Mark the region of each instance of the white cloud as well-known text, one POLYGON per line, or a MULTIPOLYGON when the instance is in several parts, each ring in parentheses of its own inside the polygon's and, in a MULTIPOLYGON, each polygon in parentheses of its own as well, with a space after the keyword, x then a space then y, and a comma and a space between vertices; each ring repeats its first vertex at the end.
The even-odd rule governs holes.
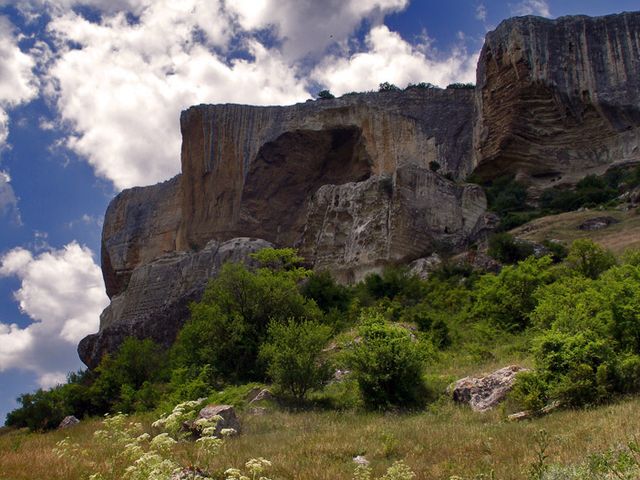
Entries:
POLYGON ((487 15, 487 10, 486 6, 482 3, 480 3, 476 8, 476 19, 480 20, 481 21, 486 21, 487 15))
POLYGON ((524 15, 537 15, 545 17, 550 17, 551 15, 549 6, 547 0, 524 0, 516 4, 509 4, 509 6, 513 15, 521 16, 524 15))
POLYGON ((236 13, 241 27, 247 30, 262 29, 272 27, 283 42, 283 55, 289 59, 297 59, 306 55, 322 53, 330 44, 346 40, 363 19, 367 18, 376 23, 381 21, 386 14, 403 10, 408 6, 410 0, 326 0, 322 1, 312 0, 229 0, 227 3, 229 10, 236 13))
POLYGON ((401 38, 400 34, 390 31, 384 24, 371 29, 366 39, 367 51, 354 54, 349 57, 328 57, 311 73, 316 80, 338 95, 351 91, 377 89, 379 84, 386 81, 402 87, 411 82, 429 82, 442 86, 455 82, 473 82, 475 78, 475 70, 478 54, 468 54, 464 47, 456 47, 445 57, 437 57, 428 40, 421 45, 413 46, 401 38))
POLYGON ((0 371, 16 368, 32 371, 38 375, 41 386, 48 387, 63 379, 66 372, 77 368, 79 361, 74 349, 81 338, 97 330, 100 312, 108 303, 100 270, 93 260, 92 251, 73 242, 58 250, 52 250, 35 256, 25 248, 15 248, 0 257, 0 276, 15 276, 21 281, 20 288, 13 293, 22 313, 30 317, 33 323, 23 328, 15 324, 0 323, 0 371))
POLYGON ((74 133, 67 138, 67 146, 88 160, 99 175, 111 180, 119 188, 150 184, 166 179, 179 172, 179 112, 193 104, 223 102, 262 104, 285 104, 303 100, 309 96, 295 70, 286 63, 276 50, 268 50, 255 40, 245 40, 245 47, 253 58, 227 62, 211 49, 217 45, 223 47, 228 38, 229 19, 219 11, 218 2, 158 0, 141 13, 139 23, 130 24, 122 14, 104 18, 100 24, 92 23, 70 11, 55 19, 48 25, 62 52, 49 71, 50 93, 55 100, 62 119, 72 126, 74 133), (198 32, 206 35, 205 44, 195 40, 198 32))
POLYGON ((11 176, 5 171, 0 170, 0 218, 5 217, 11 218, 15 223, 19 225, 22 223, 18 206, 18 199, 11 184, 11 176))

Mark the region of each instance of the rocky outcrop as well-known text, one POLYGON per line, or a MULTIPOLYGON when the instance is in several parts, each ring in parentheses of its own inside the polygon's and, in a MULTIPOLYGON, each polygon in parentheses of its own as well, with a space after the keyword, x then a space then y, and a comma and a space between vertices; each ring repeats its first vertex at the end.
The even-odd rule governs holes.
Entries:
POLYGON ((101 314, 99 332, 84 338, 79 344, 78 351, 83 362, 91 368, 95 367, 104 353, 114 351, 126 337, 150 338, 164 346, 170 346, 187 317, 189 303, 200 298, 208 280, 216 275, 222 265, 227 261, 251 263, 250 254, 261 249, 272 245, 264 240, 244 238, 237 238, 224 242, 210 241, 203 249, 195 253, 181 252, 170 253, 134 269, 127 284, 127 288, 111 298, 111 303, 101 314))
POLYGON ((598 17, 574 16, 550 20, 539 17, 521 17, 503 21, 495 31, 488 33, 479 61, 477 72, 477 118, 474 129, 476 172, 482 178, 489 179, 502 174, 511 174, 538 189, 563 183, 573 183, 589 173, 601 174, 612 165, 640 161, 640 12, 598 17))
POLYGON ((476 89, 427 89, 357 94, 283 107, 257 107, 238 105, 198 105, 181 113, 182 174, 163 184, 124 191, 113 200, 106 213, 102 241, 102 268, 111 305, 103 312, 99 333, 83 339, 78 349, 84 362, 93 367, 104 352, 115 350, 125 336, 151 337, 167 346, 187 316, 187 304, 200 295, 206 282, 225 259, 242 260, 253 250, 265 245, 298 247, 311 266, 331 271, 343 282, 354 282, 388 264, 406 263, 438 253, 457 254, 484 237, 497 225, 494 216, 486 214, 486 202, 482 188, 462 182, 472 172, 487 180, 502 174, 514 175, 535 191, 552 184, 571 183, 589 173, 600 173, 615 164, 640 161, 640 12, 596 18, 568 17, 552 20, 535 17, 509 19, 488 35, 479 60, 476 89), (430 169, 432 161, 441 165, 437 174, 430 169), (233 242, 243 236, 259 240, 233 242))

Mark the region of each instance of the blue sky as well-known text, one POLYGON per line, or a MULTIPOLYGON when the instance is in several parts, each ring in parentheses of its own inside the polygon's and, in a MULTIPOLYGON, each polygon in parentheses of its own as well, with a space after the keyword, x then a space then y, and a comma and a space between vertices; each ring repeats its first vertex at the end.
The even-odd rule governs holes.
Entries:
POLYGON ((163 181, 179 172, 179 111, 195 103, 289 104, 308 99, 324 87, 337 94, 372 89, 384 80, 400 85, 423 81, 439 84, 474 81, 475 63, 486 32, 511 15, 535 14, 553 18, 569 14, 599 15, 637 9, 637 1, 565 0, 451 0, 447 2, 403 0, 193 0, 0 0, 0 420, 14 407, 17 394, 62 382, 67 372, 82 367, 74 348, 80 338, 98 328, 98 316, 107 301, 98 264, 102 218, 109 201, 120 189, 163 181))

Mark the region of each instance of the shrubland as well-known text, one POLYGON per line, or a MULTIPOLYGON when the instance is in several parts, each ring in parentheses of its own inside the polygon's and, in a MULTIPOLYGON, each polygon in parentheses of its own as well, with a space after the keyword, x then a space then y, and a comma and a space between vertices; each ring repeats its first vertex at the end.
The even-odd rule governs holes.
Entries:
MULTIPOLYGON (((227 264, 208 286, 201 300, 191 306, 191 314, 172 348, 166 352, 149 340, 128 339, 115 354, 106 356, 94 371, 73 373, 65 385, 19 397, 20 407, 7 416, 7 426, 42 431, 54 428, 63 416, 71 414, 87 419, 105 413, 168 414, 175 404, 200 398, 242 406, 249 389, 268 384, 281 402, 275 407, 284 422, 299 422, 305 414, 325 422, 333 415, 358 419, 365 426, 381 411, 392 412, 399 420, 435 414, 434 423, 459 417, 471 422, 471 415, 453 407, 444 392, 448 383, 462 376, 517 362, 533 370, 520 375, 506 405, 480 422, 497 421, 511 411, 527 409, 535 414, 553 402, 564 407, 569 415, 582 415, 571 410, 625 401, 640 390, 640 253, 631 252, 619 259, 590 240, 578 240, 561 255, 530 256, 503 267, 499 273, 482 273, 464 264, 445 262, 424 281, 401 267, 387 268, 350 287, 337 284, 327 272, 312 272, 302 267, 302 260, 293 249, 266 249, 254 255, 259 267, 251 269, 239 264, 227 264), (332 379, 336 371, 347 372, 344 379, 332 379)), ((415 454, 400 446, 399 438, 388 440, 391 459, 416 460, 415 454)), ((577 464, 582 460, 570 455, 562 459, 577 464)), ((608 445, 600 445, 601 455, 608 455, 608 445)), ((285 431, 277 439, 286 447, 285 431)), ((446 474, 459 472, 453 464, 446 474)), ((419 466, 419 473, 431 468, 419 466)))

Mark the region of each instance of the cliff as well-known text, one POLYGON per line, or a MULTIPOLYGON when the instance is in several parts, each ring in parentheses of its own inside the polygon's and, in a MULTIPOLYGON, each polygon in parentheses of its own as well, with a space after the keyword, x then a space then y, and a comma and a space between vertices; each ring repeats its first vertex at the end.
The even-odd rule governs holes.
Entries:
POLYGON ((631 13, 597 18, 569 17, 553 20, 529 16, 507 20, 488 35, 479 60, 476 89, 414 89, 398 92, 365 93, 283 107, 257 107, 237 105, 199 105, 182 112, 182 174, 163 184, 127 190, 116 197, 107 210, 102 237, 102 268, 111 305, 102 313, 100 332, 81 341, 79 355, 89 366, 95 366, 103 352, 114 350, 125 335, 149 336, 169 346, 187 315, 187 302, 198 297, 223 260, 248 261, 248 254, 265 245, 295 246, 314 268, 330 270, 341 282, 354 282, 390 263, 404 263, 438 252, 457 252, 482 239, 490 228, 483 189, 463 181, 471 172, 485 179, 512 173, 536 190, 553 184, 572 183, 588 173, 599 173, 618 163, 640 161, 640 13, 631 13), (432 161, 442 166, 436 174, 429 168, 432 161))
POLYGON ((474 153, 477 174, 485 180, 508 172, 538 190, 554 184, 573 183, 589 173, 601 174, 612 165, 640 161, 640 12, 599 17, 573 16, 550 20, 538 17, 519 17, 502 22, 495 31, 488 33, 479 61, 477 72, 477 117, 474 129, 474 153))

